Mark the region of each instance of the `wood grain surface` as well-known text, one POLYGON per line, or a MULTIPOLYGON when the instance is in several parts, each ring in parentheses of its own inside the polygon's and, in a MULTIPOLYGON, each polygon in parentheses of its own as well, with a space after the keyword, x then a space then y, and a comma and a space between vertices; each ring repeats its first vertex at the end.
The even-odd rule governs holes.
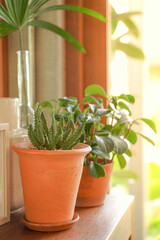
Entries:
POLYGON ((20 220, 20 219, 24 213, 24 208, 18 212, 11 215, 11 222, 4 225, 0 227, 0 240, 62 240, 126 240, 130 239, 134 240, 133 219, 133 207, 134 197, 128 196, 123 197, 107 195, 106 200, 104 205, 100 207, 90 208, 77 208, 76 211, 80 215, 80 219, 78 223, 73 226, 73 228, 62 232, 51 233, 47 233, 35 232, 28 229, 24 227, 20 220))

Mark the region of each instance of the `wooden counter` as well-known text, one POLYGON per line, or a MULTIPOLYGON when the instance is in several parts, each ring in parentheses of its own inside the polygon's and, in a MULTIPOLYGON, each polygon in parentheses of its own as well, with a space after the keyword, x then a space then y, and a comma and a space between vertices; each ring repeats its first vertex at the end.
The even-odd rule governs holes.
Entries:
POLYGON ((134 202, 134 196, 127 196, 121 197, 117 196, 107 195, 106 200, 104 205, 100 207, 90 208, 77 208, 76 211, 80 216, 80 220, 70 229, 62 232, 51 233, 47 233, 35 232, 24 227, 20 220, 21 217, 24 213, 24 209, 22 209, 18 212, 11 215, 11 222, 4 225, 0 227, 0 240, 134 240, 134 218, 133 214, 134 202))

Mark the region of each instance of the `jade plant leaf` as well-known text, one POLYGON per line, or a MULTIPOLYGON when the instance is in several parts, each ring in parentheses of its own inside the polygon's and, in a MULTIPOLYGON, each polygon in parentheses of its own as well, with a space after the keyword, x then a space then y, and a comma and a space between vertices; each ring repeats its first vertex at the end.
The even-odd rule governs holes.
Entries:
POLYGON ((89 165, 89 170, 88 168, 89 172, 89 176, 96 178, 105 177, 105 170, 102 165, 99 164, 95 162, 91 161, 89 165))
POLYGON ((94 154, 95 154, 105 159, 110 159, 110 155, 107 153, 103 151, 97 146, 93 147, 92 146, 92 150, 91 153, 94 154))
POLYGON ((128 149, 128 145, 127 144, 124 140, 117 136, 110 135, 109 137, 111 138, 114 144, 114 149, 113 149, 116 153, 121 154, 125 153, 128 149))
POLYGON ((95 135, 96 141, 99 147, 102 151, 106 153, 110 153, 114 148, 114 143, 112 139, 107 137, 99 136, 95 135))

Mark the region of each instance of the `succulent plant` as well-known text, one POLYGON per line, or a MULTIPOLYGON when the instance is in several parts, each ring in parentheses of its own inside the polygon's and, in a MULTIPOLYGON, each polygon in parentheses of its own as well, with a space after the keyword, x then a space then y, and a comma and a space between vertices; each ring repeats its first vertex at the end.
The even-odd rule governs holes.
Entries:
POLYGON ((61 149, 68 150, 73 148, 80 140, 81 136, 84 132, 85 125, 88 117, 87 113, 81 125, 75 124, 73 118, 73 114, 66 115, 60 117, 58 122, 55 117, 54 111, 51 112, 52 123, 50 127, 48 127, 47 121, 41 106, 38 105, 40 104, 36 104, 34 114, 34 125, 30 124, 28 130, 28 135, 31 142, 36 149, 41 150, 54 150, 61 149))

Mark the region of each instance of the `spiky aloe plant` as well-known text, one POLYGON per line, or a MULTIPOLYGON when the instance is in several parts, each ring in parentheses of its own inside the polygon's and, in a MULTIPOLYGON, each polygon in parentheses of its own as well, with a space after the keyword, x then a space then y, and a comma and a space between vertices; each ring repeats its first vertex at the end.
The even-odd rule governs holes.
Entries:
MULTIPOLYGON (((36 19, 39 16, 50 11, 63 10, 80 12, 91 16, 96 18, 106 23, 106 18, 99 13, 89 9, 77 6, 71 5, 55 5, 48 7, 44 7, 46 3, 51 0, 5 0, 5 8, 1 3, 0 6, 0 38, 1 38, 13 32, 18 31, 19 34, 20 50, 23 54, 23 49, 22 30, 25 26, 32 26, 45 29, 55 33, 59 35, 79 50, 85 54, 85 49, 73 36, 63 29, 52 23, 36 19)), ((22 53, 21 56, 22 69, 21 69, 23 80, 23 87, 25 108, 26 122, 28 127, 28 112, 27 103, 28 103, 26 87, 26 82, 24 70, 24 61, 22 53)))
POLYGON ((28 131, 28 135, 31 142, 36 149, 41 150, 50 150, 63 149, 67 150, 72 149, 79 141, 80 143, 80 138, 84 131, 85 126, 87 119, 87 113, 81 125, 79 126, 75 124, 73 119, 73 115, 71 114, 66 118, 65 116, 60 118, 58 122, 55 118, 54 112, 52 112, 52 123, 50 127, 48 127, 47 122, 41 107, 40 107, 38 103, 35 108, 34 115, 34 125, 29 125, 28 131))

